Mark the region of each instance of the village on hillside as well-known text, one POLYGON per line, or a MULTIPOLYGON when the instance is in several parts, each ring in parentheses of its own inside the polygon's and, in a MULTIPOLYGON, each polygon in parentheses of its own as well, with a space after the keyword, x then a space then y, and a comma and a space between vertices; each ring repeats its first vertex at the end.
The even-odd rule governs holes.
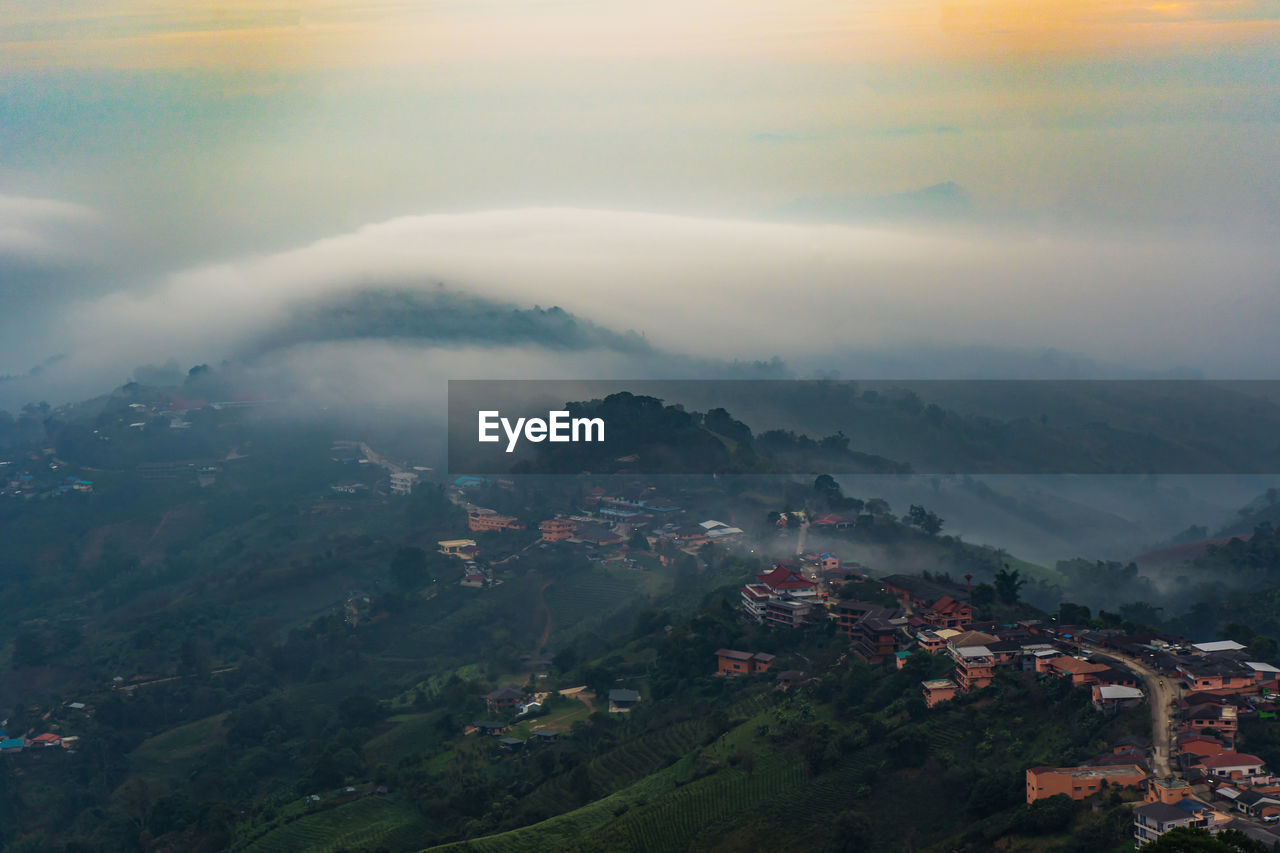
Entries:
MULTIPOLYGON (((1075 767, 1033 767, 1026 771, 1027 803, 1060 794, 1079 801, 1112 787, 1142 790, 1145 803, 1134 809, 1133 834, 1139 847, 1180 826, 1236 829, 1271 844, 1280 837, 1267 830, 1280 822, 1280 779, 1259 758, 1236 746, 1241 719, 1275 720, 1280 707, 1280 666, 1250 658, 1244 645, 1228 640, 1197 644, 1168 634, 1137 634, 1028 620, 1013 623, 975 622, 967 589, 921 577, 896 574, 878 578, 879 589, 898 600, 898 607, 855 600, 832 601, 827 585, 831 579, 865 577, 860 567, 844 566, 829 552, 799 561, 780 561, 740 589, 743 617, 783 628, 801 629, 832 621, 849 640, 851 653, 868 664, 894 663, 900 670, 915 652, 949 656, 954 664, 951 677, 924 681, 920 686, 928 708, 989 686, 1001 668, 1064 680, 1090 691, 1094 707, 1104 715, 1151 702, 1155 740, 1127 738, 1091 761, 1075 767)), ((721 649, 718 669, 729 675, 766 671, 773 657, 721 649)), ((804 674, 789 671, 778 678, 782 687, 796 683, 804 674)))

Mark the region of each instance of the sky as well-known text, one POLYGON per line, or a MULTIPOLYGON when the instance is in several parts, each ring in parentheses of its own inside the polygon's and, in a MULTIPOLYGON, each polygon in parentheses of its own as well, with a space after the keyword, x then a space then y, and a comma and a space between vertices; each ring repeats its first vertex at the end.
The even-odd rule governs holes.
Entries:
MULTIPOLYGON (((34 396, 65 400, 122 382, 138 364, 217 362, 321 300, 383 286, 417 291, 441 285, 519 306, 555 304, 609 328, 637 330, 663 351, 703 359, 781 359, 858 375, 859 353, 896 348, 1053 349, 1140 371, 1186 369, 1217 376, 1268 376, 1279 355, 1280 261, 1280 1, 1176 2, 997 0, 653 0, 450 0, 418 2, 131 0, 0 0, 0 376, 0 407, 34 396)), ((415 351, 386 344, 324 357, 393 377, 429 361, 432 377, 460 369, 582 371, 582 359, 541 353, 533 361, 492 350, 479 359, 423 341, 415 351)), ((322 354, 278 354, 311 389, 325 384, 302 367, 322 354)), ((626 369, 606 358, 591 369, 626 369)))

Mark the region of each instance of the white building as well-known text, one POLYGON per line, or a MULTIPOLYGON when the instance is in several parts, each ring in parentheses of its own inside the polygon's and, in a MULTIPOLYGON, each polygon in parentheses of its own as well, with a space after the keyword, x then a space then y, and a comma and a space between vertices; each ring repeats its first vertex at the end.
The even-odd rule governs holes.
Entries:
POLYGON ((390 487, 393 494, 410 495, 419 478, 417 474, 410 472, 393 472, 390 476, 390 487))

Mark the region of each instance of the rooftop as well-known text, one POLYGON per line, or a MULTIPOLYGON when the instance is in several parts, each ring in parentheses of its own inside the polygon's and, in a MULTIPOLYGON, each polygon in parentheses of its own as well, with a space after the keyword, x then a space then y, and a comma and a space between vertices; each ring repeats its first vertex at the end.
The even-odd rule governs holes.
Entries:
POLYGON ((1156 802, 1139 806, 1134 809, 1134 814, 1156 823, 1164 823, 1188 819, 1191 815, 1185 810, 1173 805, 1160 802, 1156 802))
POLYGON ((1223 640, 1205 643, 1193 644, 1193 648, 1205 653, 1211 653, 1227 651, 1237 651, 1244 650, 1246 646, 1231 640, 1223 640))

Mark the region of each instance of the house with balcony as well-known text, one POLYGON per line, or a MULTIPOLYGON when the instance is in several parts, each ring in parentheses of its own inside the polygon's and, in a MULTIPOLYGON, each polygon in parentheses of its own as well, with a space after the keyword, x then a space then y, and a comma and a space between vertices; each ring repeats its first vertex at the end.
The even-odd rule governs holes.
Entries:
POLYGON ((771 597, 765 604, 764 620, 765 624, 788 628, 801 628, 818 621, 821 609, 817 602, 811 599, 794 599, 790 593, 784 593, 781 597, 771 597))
POLYGON ((908 620, 886 608, 881 608, 867 614, 854 625, 852 643, 854 653, 862 660, 871 664, 878 664, 892 657, 909 643, 910 638, 907 632, 908 620))
POLYGON ((920 610, 920 614, 925 621, 936 628, 960 630, 964 630, 973 622, 973 609, 970 604, 959 601, 949 595, 945 595, 920 610))
POLYGON ((1163 802, 1152 802, 1136 807, 1133 813, 1133 836, 1139 848, 1153 842, 1174 829, 1182 827, 1205 828, 1209 827, 1209 820, 1203 809, 1208 808, 1198 803, 1189 808, 1163 802))
POLYGON ((567 518, 555 518, 545 520, 539 523, 539 529, 541 533, 541 542, 558 542, 566 540, 572 537, 575 531, 575 522, 567 518))
POLYGON ((822 609, 817 591, 817 583, 806 578, 797 570, 779 562, 770 572, 758 575, 755 582, 744 585, 739 592, 744 613, 755 621, 789 627, 799 627, 816 621, 822 609))
POLYGON ((939 654, 948 650, 948 640, 962 632, 951 629, 941 629, 937 630, 923 629, 916 633, 916 644, 923 650, 932 654, 939 654))
POLYGON ((514 517, 501 515, 492 509, 477 508, 468 512, 468 526, 471 531, 478 532, 495 532, 516 531, 525 529, 524 524, 514 517))
POLYGON ((1233 706, 1208 703, 1203 703, 1189 708, 1182 712, 1182 730, 1202 733, 1209 728, 1215 730, 1233 743, 1239 726, 1237 709, 1233 706))
POLYGON ((985 646, 966 646, 952 649, 952 657, 956 664, 954 676, 956 682, 962 692, 970 692, 989 686, 994 679, 996 663, 991 651, 985 646))

